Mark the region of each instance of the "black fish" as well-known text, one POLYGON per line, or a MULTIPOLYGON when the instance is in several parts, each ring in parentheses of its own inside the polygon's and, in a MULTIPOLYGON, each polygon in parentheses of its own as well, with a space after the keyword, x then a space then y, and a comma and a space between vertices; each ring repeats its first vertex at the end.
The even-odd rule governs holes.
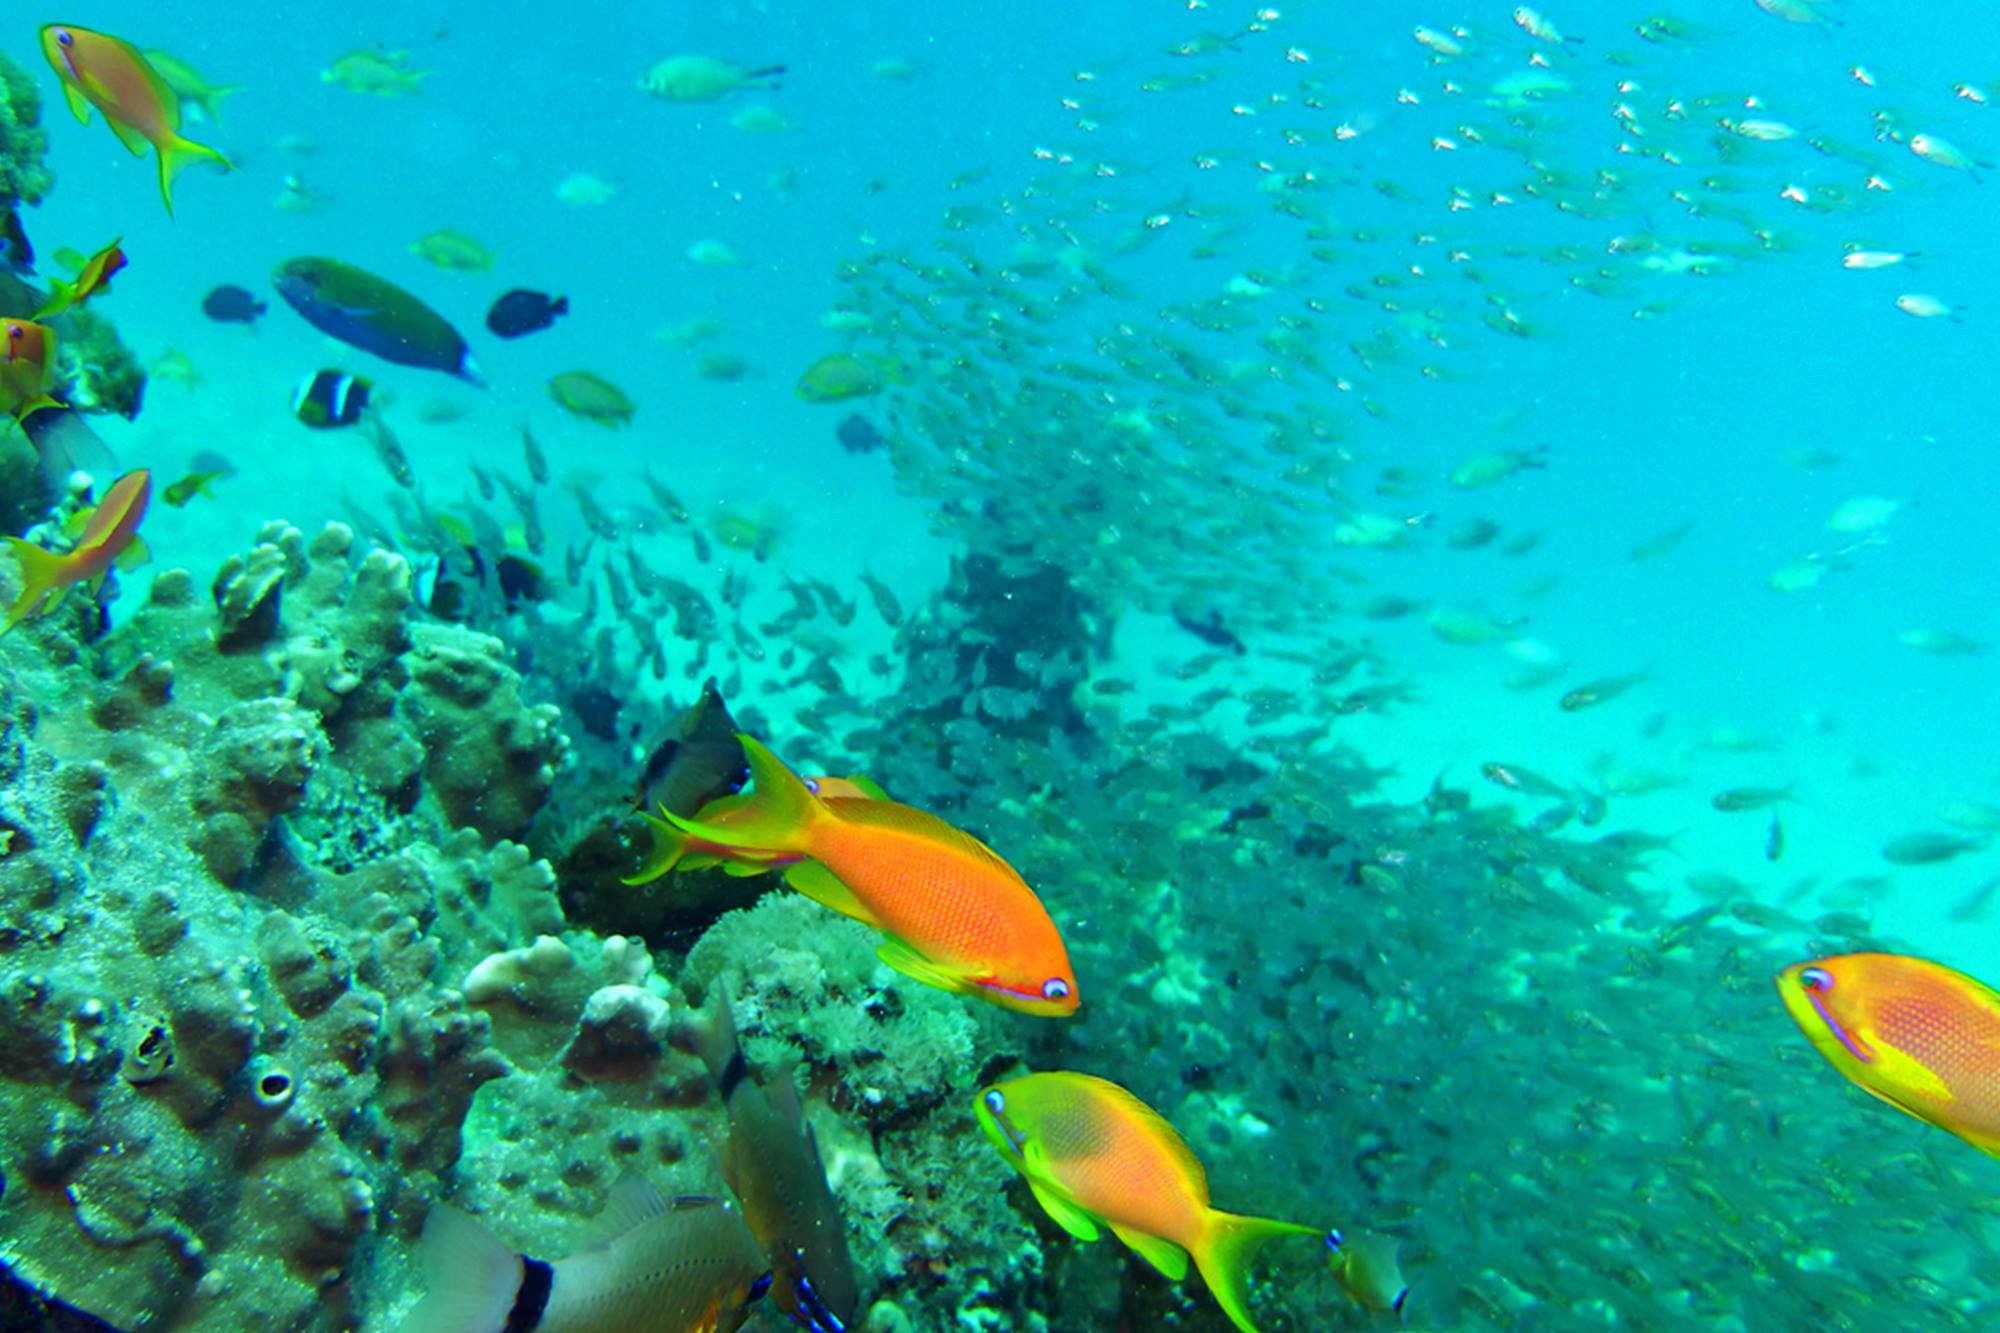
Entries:
POLYGON ((313 428, 331 428, 354 425, 367 410, 371 386, 368 381, 337 370, 321 370, 306 377, 299 385, 293 401, 293 410, 303 423, 313 428))
POLYGON ((705 681, 700 699, 675 723, 668 736, 648 757, 639 781, 642 809, 658 804, 678 814, 690 815, 713 799, 739 791, 749 779, 748 764, 736 735, 737 728, 714 678, 705 681))
POLYGON ((556 317, 568 313, 567 297, 550 297, 545 294, 525 289, 513 289, 495 300, 486 317, 487 328, 502 338, 516 338, 551 326, 556 317))
POLYGON ((225 284, 216 287, 204 297, 201 307, 205 315, 218 322, 251 324, 268 310, 265 302, 257 300, 251 292, 239 286, 225 284))
POLYGON ((1205 643, 1218 648, 1225 648, 1237 655, 1243 655, 1248 651, 1240 638, 1222 624, 1219 610, 1211 610, 1205 618, 1195 620, 1176 608, 1172 613, 1176 624, 1205 643))
POLYGON ((873 452, 886 446, 886 440, 867 418, 858 413, 853 413, 840 422, 836 430, 837 441, 849 452, 858 454, 873 452))
POLYGON ((0 251, 4 251, 4 261, 9 269, 20 274, 29 274, 33 271, 35 260, 34 250, 15 209, 7 208, 0 215, 0 251))

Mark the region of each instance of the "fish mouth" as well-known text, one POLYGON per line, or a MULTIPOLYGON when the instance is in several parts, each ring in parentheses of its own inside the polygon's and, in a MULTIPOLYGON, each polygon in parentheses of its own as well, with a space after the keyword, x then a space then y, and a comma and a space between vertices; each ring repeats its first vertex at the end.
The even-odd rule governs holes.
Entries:
POLYGON ((1069 992, 1059 999, 1050 999, 1042 992, 1046 982, 1030 985, 1013 984, 992 976, 975 976, 970 979, 971 985, 989 1001, 1007 1009, 1032 1014, 1064 1016, 1075 1012, 1080 1003, 1073 983, 1069 983, 1069 992))
POLYGON ((1826 1027, 1842 1044, 1855 1059, 1864 1064, 1874 1064, 1875 1057, 1863 1047, 1826 1008, 1817 993, 1808 990, 1806 996, 1811 1007, 1826 1027))
POLYGON ((1027 1136, 1024 1132, 1013 1126, 1004 1113, 989 1113, 993 1123, 1006 1140, 1011 1149, 1018 1155, 1023 1153, 1027 1136))

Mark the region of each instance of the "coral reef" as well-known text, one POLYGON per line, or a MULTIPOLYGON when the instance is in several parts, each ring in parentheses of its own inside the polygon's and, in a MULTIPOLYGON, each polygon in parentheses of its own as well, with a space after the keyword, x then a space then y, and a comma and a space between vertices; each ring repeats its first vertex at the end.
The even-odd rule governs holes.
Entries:
POLYGON ((43 161, 47 147, 47 131, 41 127, 42 102, 38 83, 12 57, 0 56, 0 207, 15 208, 21 205, 38 205, 53 185, 53 174, 43 161))
POLYGON ((388 1318, 414 1295, 413 1240, 432 1201, 447 1196, 560 1253, 628 1166, 679 1192, 715 1191, 717 1110, 706 1069, 677 1046, 689 988, 734 985, 752 1058, 798 1071, 870 1285, 892 1310, 940 1300, 982 1322, 1036 1328, 1027 1300, 1041 1265, 1031 1230, 993 1209, 1008 1173, 977 1145, 966 1105, 981 1069, 1012 1061, 1012 1025, 882 967, 871 934, 788 892, 716 921, 683 965, 630 936, 577 929, 566 918, 551 865, 523 844, 569 749, 552 708, 531 703, 496 639, 421 618, 405 561, 332 524, 314 536, 270 523, 207 584, 168 568, 114 631, 87 599, 0 640, 0 1158, 0 1258, 23 1278, 121 1328, 350 1328, 388 1318))

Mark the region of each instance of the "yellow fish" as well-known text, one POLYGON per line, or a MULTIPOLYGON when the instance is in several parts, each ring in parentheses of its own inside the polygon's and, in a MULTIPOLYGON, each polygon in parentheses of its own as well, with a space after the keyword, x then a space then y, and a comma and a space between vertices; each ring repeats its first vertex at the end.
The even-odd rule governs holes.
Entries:
POLYGON ((1025 1177, 1036 1199, 1055 1221, 1080 1240, 1095 1241, 1102 1224, 1171 1280, 1184 1278, 1191 1259, 1223 1310, 1242 1333, 1257 1333, 1248 1313, 1248 1265, 1264 1242, 1285 1235, 1328 1235, 1311 1226, 1223 1212, 1211 1206, 1204 1168, 1170 1124, 1126 1089, 1105 1080, 1074 1072, 1029 1074, 985 1089, 974 1106, 982 1129, 1004 1159, 1025 1177))
POLYGON ((1965 974, 1920 958, 1882 953, 1857 953, 1792 964, 1777 975, 1776 984, 1786 1009, 1811 1042, 1839 1072, 1871 1095, 1961 1138, 1990 1155, 2000 1157, 2000 994, 1965 974))
POLYGON ((98 109, 121 141, 135 155, 142 155, 149 143, 157 153, 161 194, 169 216, 173 216, 172 183, 178 173, 195 160, 207 160, 227 171, 233 166, 223 153, 180 136, 181 104, 173 89, 136 48, 119 38, 71 25, 51 24, 40 30, 44 55, 58 76, 70 108, 81 123, 88 124, 90 108, 98 109))

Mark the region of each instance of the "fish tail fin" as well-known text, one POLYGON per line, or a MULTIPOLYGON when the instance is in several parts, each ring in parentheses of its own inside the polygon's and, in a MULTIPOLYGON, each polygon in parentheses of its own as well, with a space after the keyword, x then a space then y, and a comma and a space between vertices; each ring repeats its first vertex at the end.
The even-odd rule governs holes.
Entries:
POLYGON ((19 537, 7 536, 5 540, 19 567, 21 582, 21 591, 9 608, 4 625, 0 625, 0 633, 4 633, 32 614, 45 597, 62 587, 66 567, 63 557, 43 549, 19 537))
POLYGON ((1192 1257, 1212 1295, 1237 1328, 1246 1333, 1258 1333, 1248 1311, 1250 1268, 1255 1255, 1267 1241, 1286 1235, 1324 1236, 1323 1230, 1304 1225, 1209 1210, 1201 1234, 1191 1248, 1192 1257))
POLYGON ((737 809, 727 827, 708 826, 664 810, 665 818, 687 835, 722 846, 757 851, 810 853, 813 826, 826 817, 825 808, 809 787, 766 747, 746 733, 738 733, 755 787, 748 802, 737 809))
POLYGON ((76 299, 77 284, 61 278, 50 278, 49 282, 50 294, 29 318, 34 321, 42 321, 74 304, 76 299))
POLYGON ((218 106, 223 97, 243 90, 244 85, 224 85, 210 88, 197 102, 206 118, 218 128, 222 127, 218 106))
POLYGON ((628 876, 621 876, 620 883, 630 886, 641 885, 663 877, 682 863, 691 842, 690 837, 665 819, 640 811, 639 815, 652 831, 652 843, 638 869, 628 876))
POLYGON ((225 172, 233 169, 233 164, 222 152, 170 132, 158 150, 160 188, 169 216, 173 217, 172 183, 186 167, 197 161, 212 162, 225 172))
POLYGON ((524 1275, 523 1260, 472 1217, 448 1204, 434 1205, 421 1232, 420 1253, 427 1294, 408 1312, 401 1326, 402 1333, 489 1333, 506 1325, 524 1275))

